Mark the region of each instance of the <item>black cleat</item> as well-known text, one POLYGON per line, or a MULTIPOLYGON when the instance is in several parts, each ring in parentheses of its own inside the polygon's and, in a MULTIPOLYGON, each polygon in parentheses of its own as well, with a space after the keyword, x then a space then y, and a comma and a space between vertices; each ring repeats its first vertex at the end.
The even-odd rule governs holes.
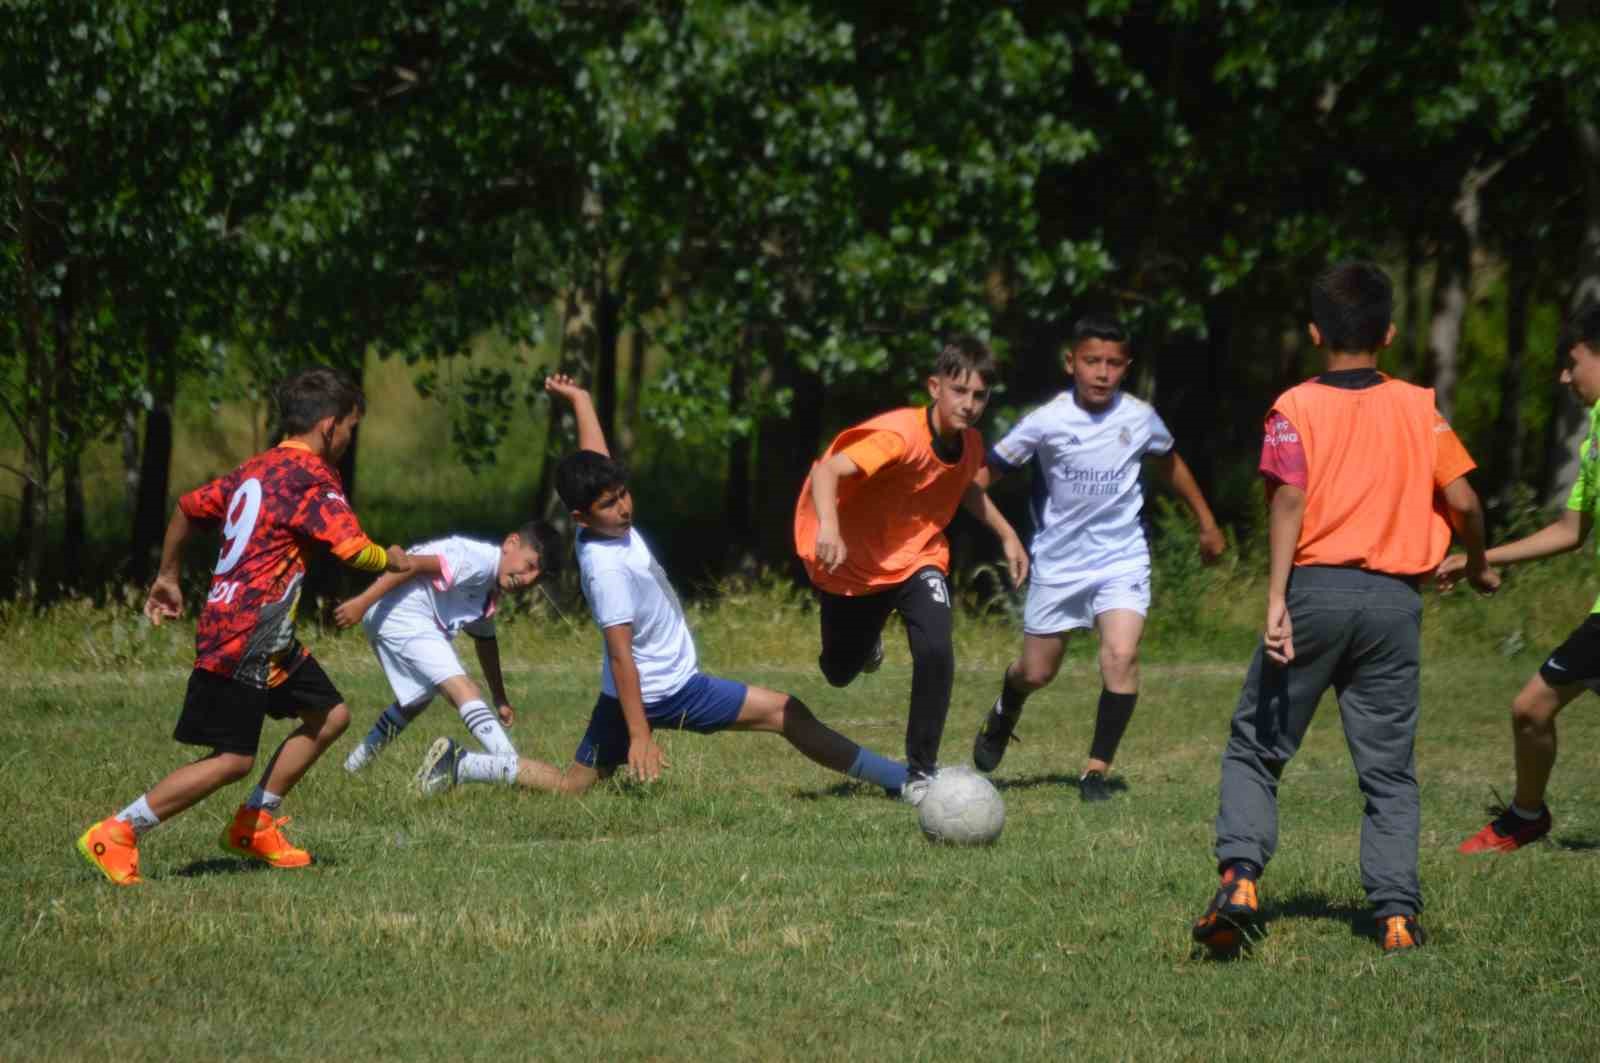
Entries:
POLYGON ((975 767, 984 774, 994 771, 1000 764, 1010 742, 1019 741, 1013 732, 1021 713, 1021 707, 1009 715, 1001 710, 1001 702, 998 698, 991 711, 987 713, 974 742, 973 759, 975 767))
POLYGON ((1111 789, 1104 775, 1098 771, 1088 771, 1081 776, 1078 782, 1081 800, 1088 802, 1098 802, 1109 801, 1112 796, 1111 789))

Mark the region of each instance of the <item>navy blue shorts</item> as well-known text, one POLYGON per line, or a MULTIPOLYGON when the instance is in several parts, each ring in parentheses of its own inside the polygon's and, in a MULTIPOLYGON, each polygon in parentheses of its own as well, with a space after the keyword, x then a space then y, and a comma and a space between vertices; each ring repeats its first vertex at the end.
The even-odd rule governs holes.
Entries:
MULTIPOLYGON (((647 719, 653 729, 676 729, 704 733, 720 732, 736 721, 747 694, 746 684, 697 672, 688 682, 673 695, 645 707, 647 719)), ((587 730, 573 757, 578 764, 604 770, 627 762, 629 745, 628 730, 620 701, 612 696, 601 693, 594 707, 587 730)))

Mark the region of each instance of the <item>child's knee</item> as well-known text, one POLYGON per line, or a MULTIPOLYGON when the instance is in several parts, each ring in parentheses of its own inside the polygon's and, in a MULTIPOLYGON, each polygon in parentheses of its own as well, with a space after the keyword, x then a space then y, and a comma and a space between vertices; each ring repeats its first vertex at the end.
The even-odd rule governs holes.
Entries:
POLYGON ((819 667, 826 681, 835 688, 841 688, 848 685, 860 671, 860 665, 848 666, 826 656, 821 656, 819 660, 819 667))
POLYGON ((1545 699, 1524 692, 1518 694, 1514 699, 1511 706, 1511 714, 1515 725, 1520 728, 1541 728, 1548 725, 1555 715, 1554 707, 1548 704, 1545 699))
POLYGON ((319 729, 321 735, 330 740, 337 739, 346 731, 351 721, 351 715, 347 705, 341 703, 328 710, 319 729))
POLYGON ((929 642, 914 646, 912 650, 913 674, 920 672, 928 674, 953 675, 955 662, 953 645, 947 640, 929 642))
POLYGON ((249 754, 218 752, 212 758, 220 774, 224 776, 228 784, 236 782, 250 775, 254 769, 255 757, 249 754))
POLYGON ((1059 669, 1059 662, 1053 663, 1022 660, 1015 663, 1007 679, 1015 689, 1029 693, 1037 691, 1050 683, 1055 677, 1059 669))
POLYGON ((1121 677, 1128 675, 1138 668, 1138 651, 1136 646, 1123 647, 1102 645, 1099 655, 1100 665, 1103 675, 1121 677))

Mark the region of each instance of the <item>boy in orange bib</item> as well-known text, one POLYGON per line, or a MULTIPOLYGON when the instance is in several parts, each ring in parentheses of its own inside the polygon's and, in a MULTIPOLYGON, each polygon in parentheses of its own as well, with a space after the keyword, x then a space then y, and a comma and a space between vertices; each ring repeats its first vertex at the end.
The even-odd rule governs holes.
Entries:
POLYGON ((944 347, 927 384, 932 404, 889 411, 842 432, 814 466, 801 491, 795 515, 795 547, 819 596, 821 637, 820 668, 831 685, 841 687, 882 662, 881 628, 893 611, 905 622, 914 667, 906 740, 908 779, 901 796, 918 804, 935 769, 953 683, 954 659, 948 582, 949 548, 944 531, 959 506, 967 509, 1000 537, 1014 584, 1026 579, 1027 555, 1018 535, 974 480, 985 459, 982 436, 974 426, 986 405, 995 371, 992 353, 976 338, 960 338, 944 347))

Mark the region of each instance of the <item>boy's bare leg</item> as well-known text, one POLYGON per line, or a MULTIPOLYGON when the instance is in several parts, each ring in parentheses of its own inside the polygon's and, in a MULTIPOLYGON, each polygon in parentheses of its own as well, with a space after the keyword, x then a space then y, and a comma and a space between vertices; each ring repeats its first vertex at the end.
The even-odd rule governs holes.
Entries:
POLYGON ((146 797, 152 811, 163 821, 193 806, 214 792, 247 776, 253 768, 255 758, 251 755, 215 751, 205 757, 175 770, 150 789, 146 797))
POLYGON ((556 794, 577 795, 587 791, 603 776, 597 769, 575 762, 570 764, 563 770, 549 763, 522 757, 519 761, 516 783, 521 788, 556 794))
POLYGON ((1005 683, 1026 696, 1048 685, 1057 675, 1069 641, 1070 631, 1046 635, 1025 634, 1021 654, 1008 667, 1005 674, 1005 683))
POLYGON ((275 752, 260 782, 261 789, 279 797, 285 796, 319 757, 344 733, 350 721, 350 714, 346 705, 341 703, 328 709, 300 714, 301 726, 286 737, 275 752))
POLYGON ((1139 686, 1138 649, 1145 621, 1145 617, 1132 609, 1114 609, 1097 615, 1095 621, 1100 640, 1099 665, 1105 692, 1116 697, 1108 699, 1102 694, 1102 706, 1097 714, 1095 746, 1085 765, 1085 772, 1106 773, 1132 711, 1132 705, 1126 703, 1126 698, 1137 695, 1139 686), (1126 716, 1120 710, 1126 707, 1126 716), (1104 705, 1109 700, 1113 706, 1104 705))
POLYGON ((1582 684, 1573 684, 1554 687, 1536 672, 1515 698, 1512 705, 1512 720, 1516 774, 1514 804, 1530 813, 1543 807, 1547 785, 1557 757, 1557 737, 1555 719, 1561 709, 1586 690, 1582 684))

